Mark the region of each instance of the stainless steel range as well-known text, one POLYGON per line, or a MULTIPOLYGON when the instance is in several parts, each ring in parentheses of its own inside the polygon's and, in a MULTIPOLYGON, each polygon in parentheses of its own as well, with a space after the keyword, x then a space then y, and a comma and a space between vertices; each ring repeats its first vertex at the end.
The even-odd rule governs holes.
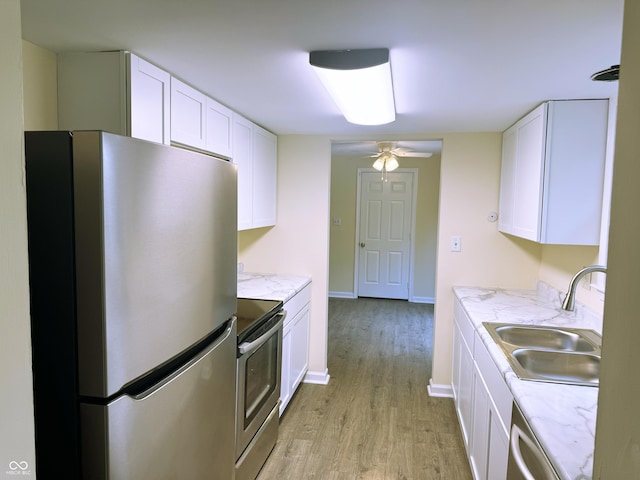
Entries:
POLYGON ((238 325, 236 412, 236 480, 254 480, 274 447, 277 440, 279 423, 279 406, 282 354, 282 339, 283 323, 286 313, 283 309, 283 302, 279 301, 248 299, 238 299, 237 309, 238 325))

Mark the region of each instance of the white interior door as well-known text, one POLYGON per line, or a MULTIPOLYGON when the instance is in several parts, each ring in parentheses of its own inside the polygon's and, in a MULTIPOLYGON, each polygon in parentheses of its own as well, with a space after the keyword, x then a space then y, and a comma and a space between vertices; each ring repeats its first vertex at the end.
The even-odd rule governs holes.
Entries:
POLYGON ((392 172, 386 174, 386 180, 381 178, 380 172, 362 172, 360 177, 359 228, 358 249, 359 253, 358 270, 358 296, 383 298, 408 299, 409 292, 412 217, 414 172, 392 172))

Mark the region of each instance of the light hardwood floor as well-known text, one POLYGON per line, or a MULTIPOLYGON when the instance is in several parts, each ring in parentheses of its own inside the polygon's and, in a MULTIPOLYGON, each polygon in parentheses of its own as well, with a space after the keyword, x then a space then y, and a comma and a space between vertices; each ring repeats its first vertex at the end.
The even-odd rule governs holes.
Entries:
POLYGON ((331 377, 328 386, 302 384, 281 419, 278 443, 256 480, 353 480, 357 479, 378 480, 466 480, 471 478, 452 400, 428 397, 427 386, 431 371, 431 353, 433 338, 433 306, 396 300, 364 299, 329 299, 329 323, 328 366, 331 377))

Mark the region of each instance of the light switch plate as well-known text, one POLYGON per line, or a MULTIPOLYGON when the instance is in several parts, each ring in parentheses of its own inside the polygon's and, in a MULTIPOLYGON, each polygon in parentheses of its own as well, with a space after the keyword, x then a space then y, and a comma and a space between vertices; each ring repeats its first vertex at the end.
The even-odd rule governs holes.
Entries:
POLYGON ((459 236, 452 236, 451 239, 451 251, 454 252, 460 252, 461 250, 461 237, 459 236))

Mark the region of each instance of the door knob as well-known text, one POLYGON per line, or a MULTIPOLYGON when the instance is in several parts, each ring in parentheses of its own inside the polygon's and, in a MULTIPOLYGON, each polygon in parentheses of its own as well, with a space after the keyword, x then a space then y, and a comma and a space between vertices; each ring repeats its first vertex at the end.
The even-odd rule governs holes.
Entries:
POLYGON ((361 242, 360 245, 360 247, 364 248, 366 244, 363 242, 361 242))

